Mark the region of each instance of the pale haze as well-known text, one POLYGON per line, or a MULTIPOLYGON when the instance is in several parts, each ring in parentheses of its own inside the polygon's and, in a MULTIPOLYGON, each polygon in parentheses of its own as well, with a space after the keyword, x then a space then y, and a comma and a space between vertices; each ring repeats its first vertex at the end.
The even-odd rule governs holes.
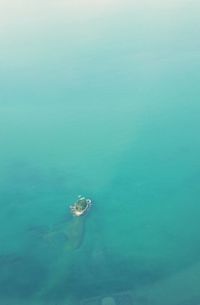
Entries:
POLYGON ((200 304, 199 281, 200 268, 199 223, 200 144, 199 131, 200 59, 199 20, 200 4, 196 1, 115 1, 111 0, 39 1, 4 1, 0 3, 0 208, 0 305, 196 305, 200 304), (77 218, 72 216, 69 206, 75 203, 79 194, 92 200, 93 204, 87 214, 77 218))

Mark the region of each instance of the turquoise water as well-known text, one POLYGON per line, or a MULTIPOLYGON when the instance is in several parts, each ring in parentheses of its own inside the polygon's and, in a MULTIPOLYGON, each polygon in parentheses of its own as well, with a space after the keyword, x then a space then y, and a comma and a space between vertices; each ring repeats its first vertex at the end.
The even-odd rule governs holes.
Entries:
POLYGON ((0 71, 0 170, 0 305, 122 305, 196 305, 200 303, 199 283, 200 273, 199 212, 200 188, 199 87, 200 76, 199 5, 194 1, 148 1, 133 2, 77 0, 72 3, 68 1, 21 1, 7 3, 3 0, 0 5, 1 30, 0 71), (79 193, 93 199, 93 205, 86 216, 76 219, 70 214, 69 207, 77 198, 79 193), (129 303, 118 299, 126 294, 130 296, 129 303))

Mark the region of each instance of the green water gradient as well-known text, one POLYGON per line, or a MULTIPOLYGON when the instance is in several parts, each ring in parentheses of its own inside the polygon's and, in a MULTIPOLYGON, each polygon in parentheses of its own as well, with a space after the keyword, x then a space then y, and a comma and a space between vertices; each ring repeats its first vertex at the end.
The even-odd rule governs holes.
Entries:
POLYGON ((72 3, 64 0, 60 1, 2 2, 0 15, 3 26, 0 32, 2 46, 0 52, 0 220, 0 305, 39 304, 58 305, 96 305, 83 300, 129 291, 135 298, 135 305, 161 304, 177 305, 192 299, 195 305, 200 299, 200 293, 192 294, 191 289, 184 289, 184 295, 180 291, 180 273, 182 281, 190 276, 194 287, 198 287, 192 276, 194 266, 198 265, 200 254, 199 236, 200 162, 199 114, 200 110, 199 96, 200 44, 198 37, 200 28, 199 15, 199 4, 195 1, 171 1, 161 3, 156 1, 125 2, 104 2, 77 0, 72 3), (69 205, 76 201, 78 194, 88 196, 94 203, 89 212, 84 218, 76 219, 70 214, 69 205), (165 290, 173 277, 173 296, 167 300, 165 290), (155 294, 153 286, 160 293, 154 299, 155 294))

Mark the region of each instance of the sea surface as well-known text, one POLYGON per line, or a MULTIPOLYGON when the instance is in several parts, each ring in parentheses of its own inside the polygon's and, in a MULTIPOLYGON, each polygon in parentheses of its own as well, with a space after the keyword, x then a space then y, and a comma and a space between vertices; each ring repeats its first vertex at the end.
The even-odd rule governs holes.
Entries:
POLYGON ((142 1, 94 0, 74 0, 8 1, 2 0, 0 4, 0 215, 0 305, 196 305, 200 304, 200 130, 200 18, 200 3, 194 0, 142 1), (69 206, 76 202, 78 194, 91 199, 93 203, 87 214, 78 218, 72 216, 69 206))

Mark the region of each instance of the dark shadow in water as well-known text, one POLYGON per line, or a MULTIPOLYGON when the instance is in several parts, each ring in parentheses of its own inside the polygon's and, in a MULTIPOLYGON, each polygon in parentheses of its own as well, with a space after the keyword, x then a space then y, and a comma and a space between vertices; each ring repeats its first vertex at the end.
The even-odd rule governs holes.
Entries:
MULTIPOLYGON (((18 297, 24 298, 32 296, 39 291, 41 286, 45 286, 49 279, 48 276, 52 277, 49 271, 49 265, 54 264, 56 259, 61 255, 61 260, 53 271, 58 272, 55 284, 46 290, 46 297, 51 299, 60 300, 72 295, 83 298, 131 289, 158 281, 199 260, 200 247, 193 245, 193 254, 188 262, 180 263, 156 261, 134 258, 136 259, 128 259, 118 256, 114 257, 111 251, 104 246, 99 231, 99 244, 94 252, 91 251, 95 245, 91 243, 87 249, 88 244, 83 243, 90 236, 90 232, 84 224, 72 223, 71 228, 67 228, 71 222, 71 217, 68 213, 69 216, 58 221, 58 217, 52 217, 53 223, 50 228, 44 223, 32 223, 28 224, 26 234, 32 235, 30 242, 30 252, 26 251, 20 255, 9 254, 0 256, 0 292, 1 296, 5 296, 12 295, 18 297), (45 234, 47 238, 48 232, 53 233, 50 237, 57 249, 51 250, 47 247, 40 256, 40 249, 41 244, 45 243, 45 234), (64 252, 62 252, 66 245, 71 243, 72 246, 70 250, 71 259, 68 263, 68 249, 64 252), (35 249, 33 249, 34 257, 30 256, 34 245, 35 249), (52 250, 52 255, 48 252, 52 250), (66 254, 66 263, 64 259, 66 254), (91 258, 90 253, 93 253, 91 258)), ((4 203, 9 203, 16 208, 20 205, 37 202, 38 196, 46 201, 47 196, 56 202, 64 200, 65 193, 73 193, 76 191, 70 186, 65 185, 66 175, 55 172, 49 172, 45 174, 38 170, 26 166, 26 170, 21 168, 21 172, 19 173, 20 167, 16 167, 4 183, 5 187, 3 193, 4 199, 4 203)), ((133 178, 131 174, 124 169, 112 182, 105 192, 93 196, 96 200, 95 214, 101 210, 100 203, 105 201, 107 202, 115 196, 121 201, 130 198, 130 192, 134 184, 132 194, 139 194, 137 199, 142 199, 143 193, 138 191, 137 179, 133 178)), ((198 183, 199 177, 199 171, 193 177, 189 177, 181 187, 187 187, 189 192, 198 183)), ((99 230, 101 227, 102 219, 91 215, 87 220, 93 222, 93 229, 99 230)), ((66 211, 61 207, 63 214, 67 215, 66 211)))
POLYGON ((46 269, 36 259, 32 257, 21 257, 14 254, 9 254, 7 255, 2 255, 0 258, 0 271, 1 269, 0 278, 0 293, 1 297, 10 297, 8 296, 23 298, 29 297, 33 296, 35 292, 40 286, 43 281, 44 281, 46 273, 46 269))

